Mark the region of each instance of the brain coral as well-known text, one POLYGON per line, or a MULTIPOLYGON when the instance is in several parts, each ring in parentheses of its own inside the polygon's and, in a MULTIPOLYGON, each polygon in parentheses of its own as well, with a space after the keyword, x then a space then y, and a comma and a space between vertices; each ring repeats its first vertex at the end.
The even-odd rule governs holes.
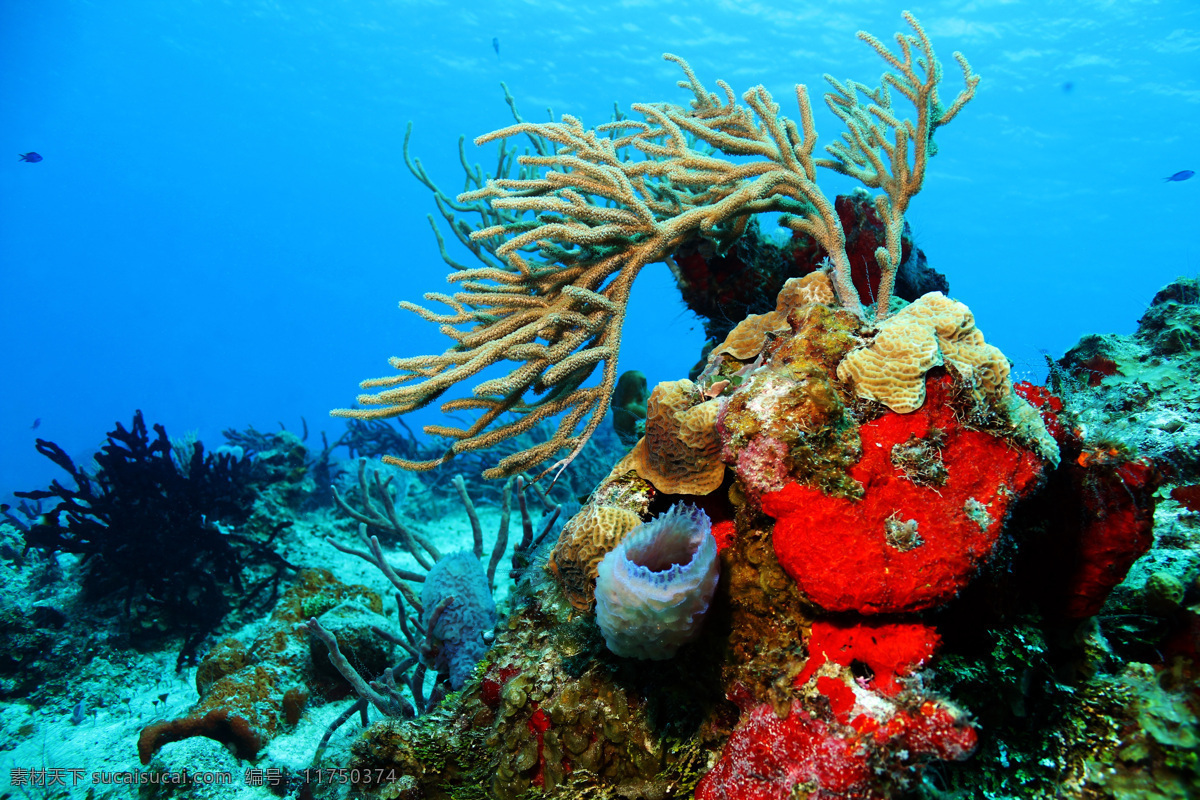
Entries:
POLYGON ((829 280, 825 272, 815 272, 801 278, 791 278, 786 282, 778 295, 776 309, 765 314, 750 314, 729 333, 724 342, 713 351, 713 355, 727 354, 738 360, 751 360, 761 352, 770 333, 784 333, 790 330, 787 318, 790 311, 808 304, 831 305, 836 301, 829 280))
POLYGON ((684 379, 659 383, 651 394, 647 407, 645 434, 627 458, 613 470, 615 474, 631 468, 660 491, 669 494, 707 495, 722 483, 725 468, 720 459, 721 441, 715 425, 722 401, 714 399, 696 403, 703 398, 700 390, 691 380, 684 379))
POLYGON ((434 646, 431 667, 449 675, 452 689, 459 690, 487 649, 483 634, 494 629, 497 621, 496 607, 488 585, 486 574, 478 558, 470 551, 459 551, 437 561, 427 575, 421 591, 421 601, 424 608, 422 623, 426 629, 428 642, 434 646), (449 601, 431 627, 430 623, 436 609, 449 597, 449 601))
POLYGON ((679 647, 698 634, 718 582, 718 553, 709 518, 701 509, 677 503, 668 512, 636 528, 600 562, 596 586, 596 619, 610 651, 620 656, 663 661, 672 657, 679 647))
POLYGON ((930 292, 880 324, 879 331, 870 346, 851 351, 839 365, 836 372, 840 379, 851 383, 859 396, 880 402, 899 413, 907 413, 921 407, 925 398, 924 374, 931 368, 945 363, 951 365, 975 388, 981 399, 1002 403, 1006 401, 1011 388, 1009 380, 1010 366, 1000 349, 985 343, 983 335, 975 326, 973 315, 965 305, 947 298, 939 292, 930 292))
POLYGON ((580 610, 590 610, 594 601, 596 575, 600 561, 632 530, 642 523, 641 518, 635 512, 616 506, 597 504, 588 504, 566 524, 548 560, 547 567, 555 577, 573 607, 580 610))

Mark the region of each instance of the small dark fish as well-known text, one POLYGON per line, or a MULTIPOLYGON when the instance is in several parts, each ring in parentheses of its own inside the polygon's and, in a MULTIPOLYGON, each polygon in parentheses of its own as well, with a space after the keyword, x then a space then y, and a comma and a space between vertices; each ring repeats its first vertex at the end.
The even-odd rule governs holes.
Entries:
POLYGON ((31 151, 27 153, 19 154, 18 160, 30 163, 36 163, 42 161, 43 157, 39 154, 31 151))
POLYGON ((492 43, 494 50, 498 56, 500 52, 500 46, 498 37, 493 37, 492 43))
POLYGON ((36 429, 40 426, 41 422, 41 418, 36 418, 33 423, 31 427, 31 429, 36 429))
POLYGON ((1195 172, 1191 170, 1184 170, 1176 173, 1171 176, 1164 179, 1164 181, 1183 181, 1189 179, 1195 175, 1195 172))

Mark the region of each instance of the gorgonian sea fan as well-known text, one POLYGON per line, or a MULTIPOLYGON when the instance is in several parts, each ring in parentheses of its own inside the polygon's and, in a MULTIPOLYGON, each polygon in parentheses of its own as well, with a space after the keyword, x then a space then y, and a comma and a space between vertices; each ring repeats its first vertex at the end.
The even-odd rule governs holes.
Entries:
POLYGON ((620 656, 652 660, 670 659, 679 648, 698 634, 716 588, 719 576, 718 553, 709 518, 701 509, 685 504, 675 504, 668 512, 634 529, 599 564, 596 588, 596 618, 610 651, 620 656))

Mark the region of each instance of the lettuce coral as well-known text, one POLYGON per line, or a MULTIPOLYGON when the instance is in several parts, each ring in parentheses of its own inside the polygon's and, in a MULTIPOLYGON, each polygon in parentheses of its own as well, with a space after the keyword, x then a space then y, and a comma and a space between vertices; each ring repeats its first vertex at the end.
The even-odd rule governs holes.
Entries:
POLYGON ((596 619, 610 651, 621 656, 653 660, 668 660, 685 643, 697 635, 714 593, 719 576, 718 553, 709 518, 701 509, 677 503, 667 512, 635 529, 601 561, 598 571, 596 589, 596 619))

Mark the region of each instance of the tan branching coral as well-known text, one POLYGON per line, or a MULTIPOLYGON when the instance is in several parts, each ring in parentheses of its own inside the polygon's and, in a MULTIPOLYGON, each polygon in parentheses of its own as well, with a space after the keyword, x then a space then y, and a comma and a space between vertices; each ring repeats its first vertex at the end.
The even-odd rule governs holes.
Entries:
POLYGON ((796 86, 799 122, 786 119, 766 88, 758 85, 742 95, 743 107, 727 84, 718 80, 719 93, 708 92, 683 58, 664 56, 681 67, 694 98, 688 107, 662 103, 632 105, 642 120, 622 119, 591 129, 566 114, 561 122, 519 123, 475 139, 477 145, 522 135, 545 146, 517 158, 518 176, 497 178, 456 198, 464 209, 485 200, 493 213, 468 238, 496 257, 475 268, 457 268, 448 280, 461 286, 455 294, 429 293, 425 299, 450 306, 450 313, 437 313, 406 301, 401 306, 438 325, 455 343, 442 354, 390 359, 399 375, 366 381, 358 403, 371 408, 341 409, 335 415, 371 419, 394 416, 426 406, 454 387, 505 361, 516 364, 506 375, 478 382, 471 395, 442 403, 443 412, 481 411, 469 427, 425 426, 425 432, 454 440, 442 458, 419 462, 386 458, 407 469, 432 469, 460 452, 483 449, 528 431, 541 421, 560 415, 553 438, 505 457, 484 476, 499 477, 529 469, 565 450, 569 454, 554 465, 560 469, 570 463, 603 420, 614 387, 624 317, 632 283, 645 265, 666 259, 687 240, 700 236, 724 248, 741 234, 755 212, 784 212, 784 223, 813 237, 830 256, 830 275, 839 304, 861 317, 865 312, 853 285, 839 215, 815 182, 817 166, 838 170, 885 192, 876 201, 890 229, 885 278, 891 280, 899 251, 899 233, 890 241, 911 196, 920 189, 934 129, 950 120, 972 96, 977 79, 959 54, 967 86, 948 109, 938 103, 937 86, 941 71, 922 28, 906 14, 917 35, 898 35, 900 55, 892 55, 872 36, 860 34, 892 66, 878 89, 834 81, 825 101, 851 128, 830 150, 833 159, 814 159, 816 134, 806 86, 796 86), (916 104, 917 120, 901 120, 890 101, 889 86, 916 104), (599 383, 587 385, 598 367, 599 383))
POLYGON ((547 569, 554 575, 572 606, 580 610, 590 610, 594 604, 595 582, 599 563, 627 534, 643 521, 634 511, 616 506, 597 504, 588 504, 566 524, 547 562, 547 569))
POLYGON ((922 188, 928 158, 937 152, 933 137, 935 129, 949 123, 973 97, 981 77, 974 74, 966 58, 958 51, 952 54, 962 70, 965 87, 947 107, 940 101, 938 88, 943 72, 925 30, 908 10, 902 14, 915 34, 895 34, 900 55, 892 54, 880 40, 861 30, 857 36, 872 47, 890 67, 875 90, 850 79, 843 83, 828 75, 824 76, 835 91, 825 95, 826 104, 848 127, 841 140, 825 148, 834 158, 817 163, 861 181, 866 187, 884 190, 873 199, 885 229, 886 248, 877 248, 875 255, 882 273, 876 300, 877 316, 886 318, 900 261, 904 216, 910 201, 922 188), (901 118, 891 100, 891 88, 906 98, 918 112, 916 120, 901 118))

